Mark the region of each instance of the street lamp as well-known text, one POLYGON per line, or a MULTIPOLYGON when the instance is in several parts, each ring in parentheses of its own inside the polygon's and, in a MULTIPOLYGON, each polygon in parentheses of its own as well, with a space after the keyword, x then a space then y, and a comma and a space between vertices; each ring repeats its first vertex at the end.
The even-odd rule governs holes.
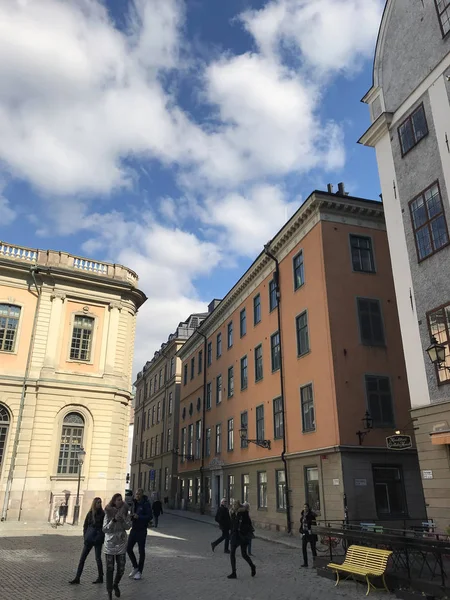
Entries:
POLYGON ((363 432, 360 430, 355 433, 358 437, 359 441, 359 445, 362 445, 363 441, 366 436, 373 428, 373 420, 370 415, 369 411, 366 411, 366 412, 363 419, 362 420, 364 428, 363 432))
POLYGON ((426 350, 427 353, 432 363, 438 367, 438 369, 445 368, 445 364, 443 367, 443 363, 445 363, 446 353, 446 349, 445 345, 438 343, 436 337, 432 336, 431 340, 431 344, 426 350))
POLYGON ((271 441, 269 440, 263 440, 255 439, 257 440, 248 439, 247 434, 248 436, 248 431, 246 427, 244 427, 239 430, 239 432, 241 440, 245 440, 248 443, 254 443, 254 444, 266 449, 271 449, 271 441))
POLYGON ((78 525, 80 508, 79 501, 80 488, 81 478, 81 473, 82 467, 86 454, 84 449, 82 446, 78 449, 76 458, 78 465, 78 482, 76 500, 75 504, 74 511, 73 525, 78 525))

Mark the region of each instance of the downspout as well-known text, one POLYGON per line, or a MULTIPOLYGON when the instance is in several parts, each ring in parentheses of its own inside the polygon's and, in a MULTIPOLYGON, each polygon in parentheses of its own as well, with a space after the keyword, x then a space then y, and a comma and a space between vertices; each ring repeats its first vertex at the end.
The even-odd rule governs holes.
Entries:
POLYGON ((206 413, 206 389, 207 375, 206 371, 207 367, 207 336, 197 329, 197 333, 204 338, 203 359, 203 395, 202 426, 201 460, 200 475, 200 513, 205 515, 205 501, 204 476, 205 451, 206 413))
POLYGON ((283 352, 281 318, 281 300, 280 277, 279 261, 270 250, 270 242, 264 246, 264 251, 267 256, 275 262, 275 278, 277 297, 277 311, 278 329, 280 345, 280 389, 282 405, 283 425, 283 450, 281 454, 281 459, 284 465, 285 479, 287 533, 291 535, 292 531, 290 495, 288 469, 286 457, 287 446, 286 439, 286 412, 285 403, 284 380, 283 352))
POLYGON ((10 465, 4 499, 1 517, 1 521, 6 521, 14 474, 22 424, 27 384, 31 363, 40 305, 41 300, 42 288, 37 285, 36 276, 42 269, 34 265, 30 267, 30 272, 37 294, 37 299, 28 351, 26 366, 23 381, 15 434, 10 465))

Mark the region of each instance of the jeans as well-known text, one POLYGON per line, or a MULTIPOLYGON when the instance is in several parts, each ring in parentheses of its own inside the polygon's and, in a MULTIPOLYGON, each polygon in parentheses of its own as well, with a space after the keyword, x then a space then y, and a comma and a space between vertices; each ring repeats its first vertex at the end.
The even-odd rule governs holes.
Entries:
POLYGON ((316 538, 313 536, 304 535, 302 541, 303 560, 305 565, 308 565, 308 561, 307 546, 309 542, 310 544, 313 557, 317 557, 316 546, 316 538))
POLYGON ((246 541, 241 541, 237 544, 232 542, 231 547, 230 560, 231 562, 232 572, 236 574, 236 550, 240 545, 242 558, 249 564, 252 569, 255 567, 247 552, 247 548, 248 542, 246 541))
POLYGON ((227 552, 229 551, 229 543, 230 539, 229 530, 227 529, 221 529, 222 535, 216 540, 213 543, 214 548, 224 541, 225 541, 225 544, 224 551, 227 552))
POLYGON ((123 576, 125 568, 126 556, 125 554, 119 555, 112 555, 106 554, 106 587, 108 592, 112 592, 113 586, 117 586, 120 582, 123 576), (114 565, 115 561, 117 566, 116 575, 113 581, 114 571, 114 565))
POLYGON ((252 554, 252 539, 250 539, 247 546, 247 550, 248 554, 252 554))
POLYGON ((147 530, 137 531, 131 530, 128 540, 127 551, 129 557, 134 569, 138 569, 142 575, 145 561, 145 547, 147 534, 147 530), (133 550, 136 543, 138 544, 139 556, 139 564, 133 550))
POLYGON ((154 524, 155 527, 158 527, 159 517, 159 515, 153 514, 154 524))
POLYGON ((78 579, 81 577, 86 559, 93 547, 95 548, 95 556, 97 564, 98 572, 98 577, 103 580, 103 567, 101 551, 102 549, 102 544, 94 546, 92 543, 85 543, 83 549, 79 562, 76 577, 78 579))

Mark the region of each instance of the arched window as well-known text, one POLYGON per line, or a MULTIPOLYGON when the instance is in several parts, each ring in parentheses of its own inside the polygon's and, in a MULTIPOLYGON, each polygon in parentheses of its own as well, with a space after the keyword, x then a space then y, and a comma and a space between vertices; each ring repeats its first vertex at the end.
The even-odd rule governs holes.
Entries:
POLYGON ((83 418, 79 413, 71 412, 64 419, 62 429, 58 466, 58 474, 78 475, 79 466, 77 458, 78 452, 83 444, 83 439, 85 423, 83 418))
POLYGON ((4 406, 0 404, 0 470, 2 465, 5 453, 6 444, 9 427, 10 423, 10 419, 9 414, 7 410, 4 406))
POLYGON ((91 357, 92 341, 95 319, 81 315, 75 315, 70 352, 70 359, 78 361, 90 361, 91 357))
POLYGON ((0 351, 9 352, 14 352, 16 343, 20 313, 21 309, 17 306, 8 304, 0 304, 0 351))

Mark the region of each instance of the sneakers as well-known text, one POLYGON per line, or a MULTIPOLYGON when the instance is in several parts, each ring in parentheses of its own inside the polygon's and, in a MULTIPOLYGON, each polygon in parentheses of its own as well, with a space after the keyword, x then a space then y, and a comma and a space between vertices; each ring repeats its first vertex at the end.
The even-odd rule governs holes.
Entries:
POLYGON ((237 579, 237 574, 234 572, 232 573, 226 577, 229 579, 237 579))
POLYGON ((137 568, 132 568, 134 569, 130 572, 129 577, 130 578, 134 578, 135 576, 139 571, 139 569, 137 568))
POLYGON ((138 571, 134 576, 133 580, 141 580, 142 578, 142 574, 138 571))
POLYGON ((69 584, 73 585, 76 584, 80 584, 80 579, 76 577, 74 579, 69 582, 69 584))
POLYGON ((215 549, 215 547, 214 543, 211 543, 211 549, 213 553, 215 549))
POLYGON ((120 597, 121 595, 121 594, 118 584, 116 584, 113 586, 114 592, 116 597, 120 597))
POLYGON ((257 566, 253 565, 251 567, 251 576, 254 577, 255 577, 256 573, 256 567, 257 566))

